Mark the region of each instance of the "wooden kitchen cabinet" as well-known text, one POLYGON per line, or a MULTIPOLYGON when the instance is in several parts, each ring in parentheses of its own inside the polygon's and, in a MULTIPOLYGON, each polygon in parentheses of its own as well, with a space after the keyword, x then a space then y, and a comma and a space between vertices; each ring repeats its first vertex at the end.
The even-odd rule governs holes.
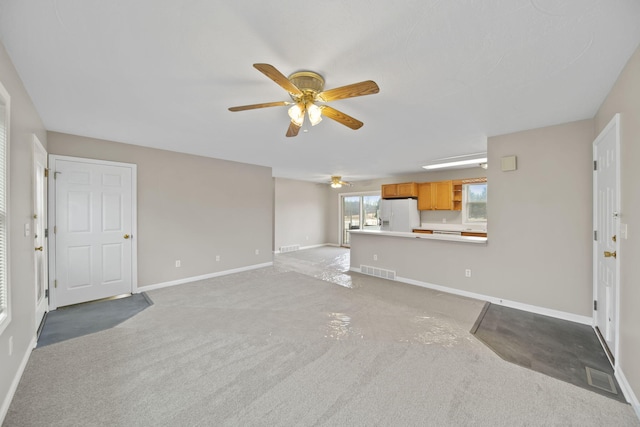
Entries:
POLYGON ((413 198, 418 197, 418 186, 416 182, 406 183, 392 184, 382 185, 381 189, 382 199, 401 198, 413 198))
MULTIPOLYGON (((441 181, 439 182, 422 183, 418 184, 418 210, 456 210, 454 207, 454 188, 453 181, 441 181)), ((461 196, 461 183, 460 185, 460 198, 461 196)), ((461 209, 461 198, 459 205, 461 209)))
POLYGON ((462 209, 462 181, 460 180, 454 180, 453 182, 452 180, 453 194, 453 205, 452 209, 454 210, 461 211, 462 209))

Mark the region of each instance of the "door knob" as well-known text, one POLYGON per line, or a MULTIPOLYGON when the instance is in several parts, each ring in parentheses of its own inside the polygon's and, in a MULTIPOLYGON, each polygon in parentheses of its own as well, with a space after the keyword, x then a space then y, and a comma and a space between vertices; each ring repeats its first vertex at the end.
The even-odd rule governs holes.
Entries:
POLYGON ((612 252, 606 251, 604 252, 604 256, 608 258, 609 257, 617 258, 616 257, 616 251, 612 252))
POLYGON ((129 234, 125 234, 123 237, 125 238, 123 239, 129 239, 130 237, 130 235, 129 234))
POLYGON ((36 251, 43 251, 43 246, 38 246, 40 247, 36 247, 35 250, 36 251))

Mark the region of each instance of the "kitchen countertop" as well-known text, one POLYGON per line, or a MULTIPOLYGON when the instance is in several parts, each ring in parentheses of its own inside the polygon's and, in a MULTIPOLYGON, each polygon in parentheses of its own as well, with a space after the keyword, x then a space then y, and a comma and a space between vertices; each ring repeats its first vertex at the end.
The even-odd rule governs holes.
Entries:
POLYGON ((414 228, 420 230, 449 231, 470 232, 487 233, 487 228, 486 224, 480 225, 454 224, 446 223, 423 223, 419 226, 414 228))
POLYGON ((407 232, 400 232, 376 230, 350 230, 350 233, 354 234, 375 235, 383 237, 386 236, 391 237, 415 238, 433 240, 440 240, 458 242, 478 244, 487 244, 487 237, 465 236, 445 234, 430 234, 407 232))

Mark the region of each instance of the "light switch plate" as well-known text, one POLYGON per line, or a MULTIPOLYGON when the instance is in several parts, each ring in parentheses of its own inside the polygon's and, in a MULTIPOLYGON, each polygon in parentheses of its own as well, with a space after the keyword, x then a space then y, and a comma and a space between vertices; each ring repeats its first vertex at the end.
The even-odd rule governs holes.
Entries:
POLYGON ((24 235, 25 237, 29 237, 30 235, 30 224, 28 223, 27 222, 24 226, 24 235))

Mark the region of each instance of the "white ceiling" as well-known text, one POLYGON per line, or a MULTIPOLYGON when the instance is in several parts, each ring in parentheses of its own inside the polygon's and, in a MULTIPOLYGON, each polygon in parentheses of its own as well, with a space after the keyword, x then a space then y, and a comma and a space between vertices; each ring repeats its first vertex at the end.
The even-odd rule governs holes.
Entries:
POLYGON ((640 41, 640 0, 328 0, 312 2, 285 0, 275 2, 252 0, 0 0, 0 35, 47 129, 50 130, 273 167, 273 176, 323 182, 338 174, 349 182, 421 171, 420 166, 433 159, 486 151, 486 137, 593 117, 618 75, 640 41), (285 75, 304 69, 323 74, 328 89, 370 79, 378 82, 380 94, 331 102, 332 106, 366 123, 356 132, 329 119, 294 138, 285 138, 289 120, 285 106, 240 112, 227 111, 230 106, 288 100, 288 93, 251 66, 257 62, 271 63, 285 75))

